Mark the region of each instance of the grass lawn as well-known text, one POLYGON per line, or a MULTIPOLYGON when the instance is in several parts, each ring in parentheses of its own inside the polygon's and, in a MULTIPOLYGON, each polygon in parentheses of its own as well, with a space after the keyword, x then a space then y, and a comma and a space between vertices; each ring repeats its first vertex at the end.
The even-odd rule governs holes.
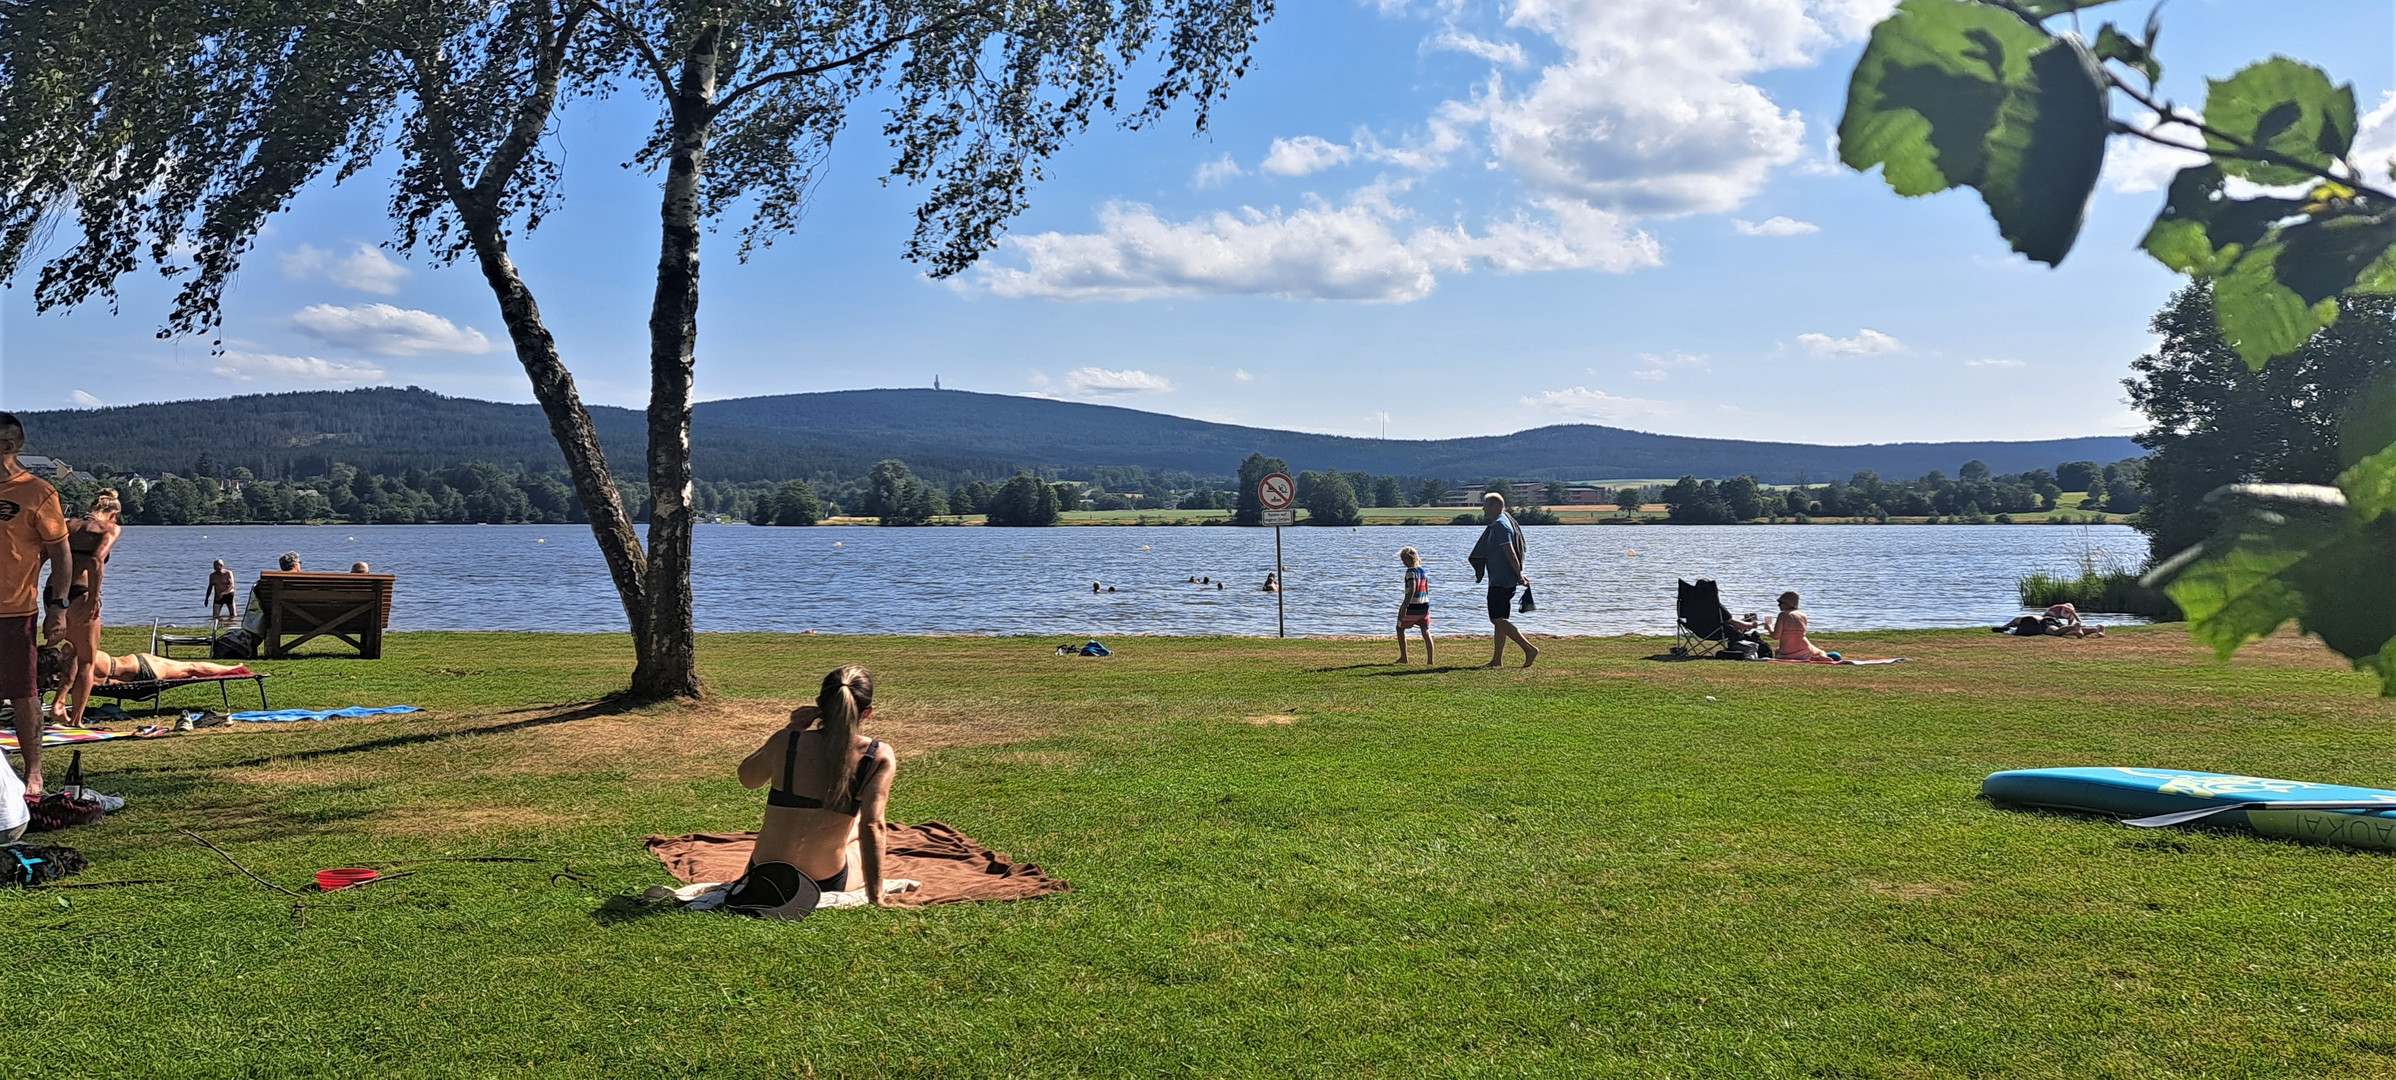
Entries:
MULTIPOLYGON (((1112 660, 1056 658, 1047 639, 710 636, 701 645, 716 698, 701 707, 618 712, 591 702, 623 679, 622 639, 504 634, 397 634, 385 659, 272 662, 277 705, 422 704, 418 717, 226 728, 86 749, 92 783, 131 802, 103 825, 58 835, 94 860, 79 882, 159 878, 162 884, 0 893, 7 940, 7 1076, 874 1076, 2369 1077, 2396 1074, 2396 960, 2383 930, 2396 890, 2388 857, 2217 833, 2142 834, 2105 822, 1996 810, 1973 797, 1989 770, 2069 764, 2151 764, 2386 786, 2394 705, 2311 642, 2276 638, 2219 667, 2172 627, 2079 643, 1949 631, 1821 637, 1852 655, 1910 655, 1916 663, 1864 670, 1653 661, 1665 639, 1559 639, 1530 672, 1388 667, 1389 642, 1114 638, 1112 660), (732 766, 830 666, 853 659, 880 676, 880 731, 903 751, 893 817, 941 820, 1069 880, 1077 891, 1033 902, 830 913, 794 925, 679 912, 635 899, 668 876, 639 846, 643 834, 754 828, 762 800, 733 781, 732 766), (296 888, 315 868, 461 856, 529 856, 535 864, 423 862, 409 878, 310 901, 304 928, 284 897, 237 876, 175 827, 199 830, 263 876, 296 888)), ((1451 640, 1439 656, 1458 666, 1486 659, 1486 642, 1451 640)))

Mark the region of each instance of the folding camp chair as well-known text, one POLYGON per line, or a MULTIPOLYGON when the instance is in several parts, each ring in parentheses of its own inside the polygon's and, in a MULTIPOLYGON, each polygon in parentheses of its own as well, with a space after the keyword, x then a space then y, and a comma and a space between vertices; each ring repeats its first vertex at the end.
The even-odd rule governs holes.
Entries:
POLYGON ((1734 640, 1757 640, 1753 634, 1735 632, 1729 627, 1730 611, 1720 602, 1718 584, 1712 579, 1700 579, 1693 584, 1685 580, 1679 581, 1676 617, 1676 643, 1672 650, 1673 655, 1689 658, 1705 658, 1713 656, 1734 640))

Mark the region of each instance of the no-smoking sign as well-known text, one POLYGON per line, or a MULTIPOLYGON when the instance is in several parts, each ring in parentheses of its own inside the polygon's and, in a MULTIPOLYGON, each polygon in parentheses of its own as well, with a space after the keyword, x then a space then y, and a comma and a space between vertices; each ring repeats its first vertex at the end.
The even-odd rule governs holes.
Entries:
POLYGON ((1261 505, 1267 510, 1283 510, 1291 507, 1295 500, 1295 482, 1285 473, 1273 473, 1262 478, 1258 485, 1258 494, 1261 505))

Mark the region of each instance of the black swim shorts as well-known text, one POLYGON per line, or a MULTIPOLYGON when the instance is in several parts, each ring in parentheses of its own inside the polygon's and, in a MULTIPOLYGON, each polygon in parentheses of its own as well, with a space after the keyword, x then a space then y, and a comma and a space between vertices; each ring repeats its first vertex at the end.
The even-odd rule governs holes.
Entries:
POLYGON ((1493 623, 1511 620, 1512 614, 1512 603, 1516 587, 1509 586, 1504 588, 1492 587, 1487 591, 1487 613, 1493 623))

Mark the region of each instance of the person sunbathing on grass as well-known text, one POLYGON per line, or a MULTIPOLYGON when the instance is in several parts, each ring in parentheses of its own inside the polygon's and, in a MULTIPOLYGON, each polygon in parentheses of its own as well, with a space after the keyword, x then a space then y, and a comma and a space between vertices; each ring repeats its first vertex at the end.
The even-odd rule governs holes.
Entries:
MULTIPOLYGON (((178 660, 149 653, 114 655, 95 650, 91 667, 96 683, 109 683, 222 677, 250 674, 249 669, 242 666, 178 660)), ((72 641, 59 644, 62 664, 71 666, 75 646, 72 641)))
POLYGON ((746 788, 768 787, 767 806, 747 874, 730 889, 727 906, 755 906, 772 887, 773 877, 795 871, 826 892, 848 891, 862 870, 862 885, 870 902, 885 907, 882 826, 897 761, 889 745, 861 734, 859 728, 873 716, 873 677, 862 666, 848 665, 826 675, 815 704, 794 710, 787 725, 772 735, 739 765, 738 777, 746 788))
POLYGON ((1798 608, 1800 597, 1796 591, 1786 591, 1778 597, 1778 617, 1764 620, 1765 629, 1774 639, 1773 659, 1815 660, 1822 659, 1836 659, 1835 655, 1814 645, 1807 637, 1809 618, 1798 608))

